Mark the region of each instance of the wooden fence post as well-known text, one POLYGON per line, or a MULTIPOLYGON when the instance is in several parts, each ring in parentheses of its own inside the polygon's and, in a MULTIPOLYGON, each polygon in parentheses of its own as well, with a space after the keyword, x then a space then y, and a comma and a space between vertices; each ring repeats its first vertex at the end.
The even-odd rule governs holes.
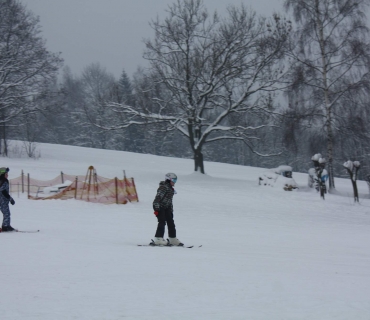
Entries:
POLYGON ((118 184, 117 177, 115 177, 115 188, 116 200, 116 204, 118 204, 118 184))
POLYGON ((27 180, 28 190, 28 200, 30 196, 30 175, 28 172, 27 176, 27 180))
POLYGON ((75 182, 75 193, 74 197, 76 200, 77 194, 77 190, 78 182, 78 178, 76 175, 75 182))
POLYGON ((139 202, 138 194, 136 188, 134 180, 134 178, 132 178, 132 182, 135 192, 137 198, 137 202, 139 202))

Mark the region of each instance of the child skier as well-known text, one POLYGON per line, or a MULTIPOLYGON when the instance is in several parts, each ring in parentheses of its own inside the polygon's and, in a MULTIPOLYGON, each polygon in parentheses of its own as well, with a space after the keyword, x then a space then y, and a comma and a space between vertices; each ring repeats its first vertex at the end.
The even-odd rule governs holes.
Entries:
POLYGON ((2 211, 3 215, 2 232, 15 231, 15 230, 10 224, 10 218, 9 201, 14 206, 15 202, 13 198, 9 195, 9 185, 8 176, 9 168, 2 167, 1 169, 0 167, 0 210, 2 211))
POLYGON ((153 206, 154 212, 158 220, 158 224, 155 236, 154 245, 166 245, 168 244, 163 238, 165 231, 166 222, 167 224, 168 228, 169 244, 176 246, 184 246, 176 237, 176 231, 175 224, 173 218, 173 204, 172 202, 175 191, 173 187, 177 181, 177 176, 173 173, 167 173, 165 177, 165 181, 160 181, 156 196, 153 202, 153 206))

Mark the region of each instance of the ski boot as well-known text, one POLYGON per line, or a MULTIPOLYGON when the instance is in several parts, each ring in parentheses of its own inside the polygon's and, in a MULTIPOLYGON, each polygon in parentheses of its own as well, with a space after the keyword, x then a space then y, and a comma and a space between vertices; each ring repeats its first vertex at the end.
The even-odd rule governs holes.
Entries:
POLYGON ((156 246, 164 246, 168 245, 167 241, 166 241, 161 237, 155 237, 153 242, 151 244, 155 245, 156 246))
POLYGON ((182 244, 180 240, 175 237, 173 238, 169 238, 168 243, 170 244, 168 245, 175 246, 184 246, 183 242, 182 244))
POLYGON ((16 231, 14 228, 9 225, 10 226, 2 226, 2 232, 9 232, 16 231))

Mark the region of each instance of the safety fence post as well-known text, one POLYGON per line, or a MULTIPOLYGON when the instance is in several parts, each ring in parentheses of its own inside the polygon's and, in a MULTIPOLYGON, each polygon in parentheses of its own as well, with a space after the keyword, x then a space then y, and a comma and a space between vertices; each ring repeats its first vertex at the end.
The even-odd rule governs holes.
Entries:
POLYGON ((28 194, 28 198, 30 198, 30 175, 28 172, 27 177, 28 194))
POLYGON ((118 204, 118 181, 116 176, 115 179, 115 190, 116 200, 116 204, 118 204))
POLYGON ((77 194, 77 190, 78 182, 78 178, 76 175, 75 182, 75 193, 74 197, 76 200, 77 194))
POLYGON ((22 188, 22 193, 24 193, 24 172, 22 169, 21 174, 22 188))

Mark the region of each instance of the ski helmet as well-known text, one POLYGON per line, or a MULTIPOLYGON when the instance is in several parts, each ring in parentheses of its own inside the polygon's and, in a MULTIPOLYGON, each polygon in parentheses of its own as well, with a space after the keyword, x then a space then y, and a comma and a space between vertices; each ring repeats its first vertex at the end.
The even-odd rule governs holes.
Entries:
POLYGON ((8 172, 9 172, 9 168, 3 167, 1 167, 0 170, 0 175, 4 174, 8 172))
POLYGON ((178 182, 177 181, 177 175, 173 173, 167 173, 165 176, 165 180, 169 180, 173 182, 174 183, 178 182))

